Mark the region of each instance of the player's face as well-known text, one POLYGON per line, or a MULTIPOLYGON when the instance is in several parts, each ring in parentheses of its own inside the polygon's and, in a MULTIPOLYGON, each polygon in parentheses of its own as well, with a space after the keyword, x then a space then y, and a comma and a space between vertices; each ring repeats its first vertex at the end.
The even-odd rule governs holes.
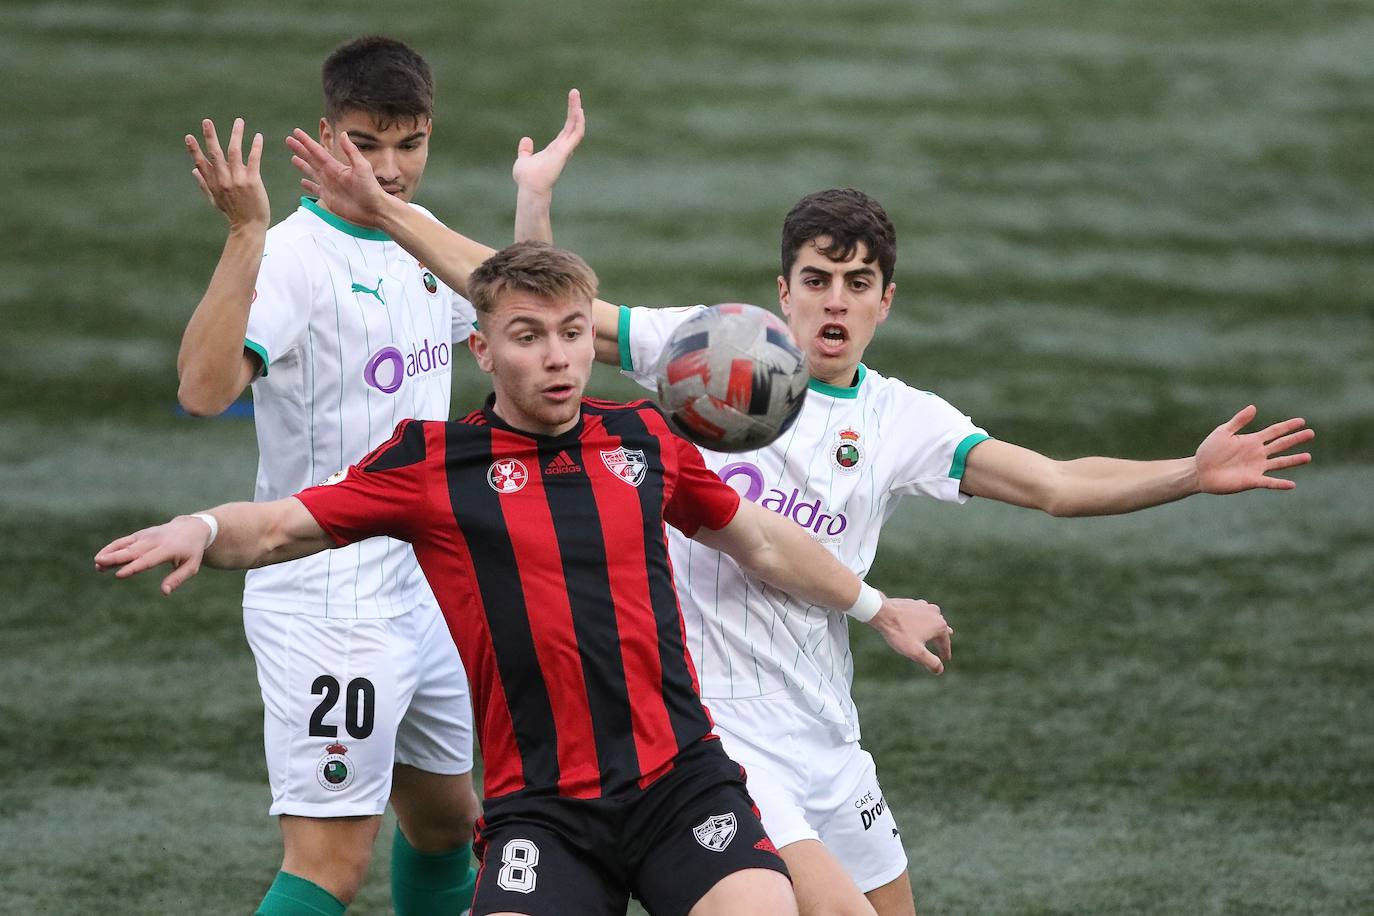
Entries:
POLYGON ((574 427, 580 414, 580 400, 588 380, 595 354, 590 301, 556 300, 521 292, 509 292, 502 296, 490 313, 480 316, 481 329, 469 338, 470 347, 480 367, 491 375, 496 396, 494 409, 499 416, 515 428, 544 435, 558 435, 574 427))
POLYGON ((868 252, 865 244, 859 243, 852 258, 844 261, 833 261, 818 250, 816 241, 823 247, 830 241, 826 236, 806 243, 799 251, 790 276, 778 278, 779 302, 793 335, 807 357, 810 373, 817 380, 842 387, 850 386, 857 366, 878 325, 887 318, 896 284, 884 286, 877 262, 865 263, 868 252))
POLYGON ((432 123, 429 119, 401 120, 382 127, 373 115, 362 111, 349 111, 332 123, 323 117, 320 122, 320 142, 338 161, 347 162, 338 142, 339 134, 345 132, 369 162, 379 183, 385 191, 407 202, 412 200, 418 188, 427 160, 432 123))

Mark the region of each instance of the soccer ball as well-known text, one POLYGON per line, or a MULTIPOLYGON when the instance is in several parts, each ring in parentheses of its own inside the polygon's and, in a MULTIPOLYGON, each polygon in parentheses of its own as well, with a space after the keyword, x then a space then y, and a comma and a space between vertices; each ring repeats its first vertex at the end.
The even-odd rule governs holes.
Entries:
POLYGON ((659 402, 678 433, 701 447, 717 451, 745 451, 769 445, 794 423, 803 405, 808 381, 806 362, 785 324, 772 313, 753 305, 731 303, 708 307, 677 327, 669 339, 656 369, 659 402))

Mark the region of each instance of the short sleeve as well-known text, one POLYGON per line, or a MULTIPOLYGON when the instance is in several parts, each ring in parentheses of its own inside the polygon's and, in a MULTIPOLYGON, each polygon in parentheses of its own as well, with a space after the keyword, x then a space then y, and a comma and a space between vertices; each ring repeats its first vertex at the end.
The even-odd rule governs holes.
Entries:
POLYGON ((449 294, 452 306, 451 342, 457 344, 466 341, 476 327, 476 316, 475 309, 469 301, 457 293, 450 290, 449 294))
POLYGON ((618 338, 621 371, 642 386, 651 390, 657 387, 654 371, 660 356, 674 330, 681 324, 704 309, 704 304, 690 307, 656 308, 621 306, 619 311, 618 338))
POLYGON ((664 514, 665 520, 689 538, 694 536, 701 527, 718 530, 728 525, 737 512, 741 497, 737 492, 706 466, 697 448, 682 438, 670 434, 670 439, 677 449, 679 467, 676 484, 664 514))
POLYGON ((328 535, 340 546, 370 537, 385 535, 405 540, 413 540, 424 516, 427 470, 425 424, 415 420, 403 420, 389 439, 356 464, 336 474, 318 486, 307 488, 296 495, 328 535))
POLYGON ((889 489, 895 495, 922 494, 946 501, 965 502, 970 498, 959 490, 969 450, 990 437, 968 417, 937 395, 903 386, 892 410, 883 417, 883 426, 897 432, 886 437, 887 447, 900 443, 890 454, 895 454, 896 462, 889 489))
POLYGON ((270 236, 259 270, 245 335, 244 347, 258 355, 262 362, 262 375, 269 374, 272 363, 296 346, 304 338, 312 307, 311 280, 302 259, 292 246, 281 244, 272 245, 270 236))

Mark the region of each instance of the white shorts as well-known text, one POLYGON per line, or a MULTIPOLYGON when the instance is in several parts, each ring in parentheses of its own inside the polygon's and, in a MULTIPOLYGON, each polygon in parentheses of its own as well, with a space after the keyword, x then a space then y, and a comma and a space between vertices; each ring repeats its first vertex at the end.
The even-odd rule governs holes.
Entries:
POLYGON ((873 759, 857 742, 843 740, 838 730, 799 707, 790 693, 784 698, 704 699, 727 754, 746 769, 748 790, 757 805, 769 837, 778 848, 803 840, 819 840, 840 862, 862 892, 873 891, 902 875, 909 863, 895 820, 878 785, 873 759))
POLYGON ((347 620, 244 608, 245 630, 254 655, 264 706, 264 743, 272 797, 270 812, 319 818, 382 814, 391 793, 393 763, 403 763, 431 773, 450 775, 468 773, 472 767, 472 714, 465 670, 445 624, 435 605, 426 604, 394 618, 347 620))

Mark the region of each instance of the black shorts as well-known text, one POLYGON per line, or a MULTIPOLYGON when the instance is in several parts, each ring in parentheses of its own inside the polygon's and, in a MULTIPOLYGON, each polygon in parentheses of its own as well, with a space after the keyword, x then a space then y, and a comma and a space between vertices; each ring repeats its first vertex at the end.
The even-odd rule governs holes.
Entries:
POLYGON ((718 741, 709 738, 679 754, 672 770, 646 788, 595 799, 514 796, 489 801, 479 822, 475 850, 481 861, 472 916, 507 911, 543 916, 624 916, 631 894, 654 916, 684 916, 719 880, 742 869, 763 868, 787 874, 785 865, 767 836, 745 788, 743 770, 726 756, 718 741))

